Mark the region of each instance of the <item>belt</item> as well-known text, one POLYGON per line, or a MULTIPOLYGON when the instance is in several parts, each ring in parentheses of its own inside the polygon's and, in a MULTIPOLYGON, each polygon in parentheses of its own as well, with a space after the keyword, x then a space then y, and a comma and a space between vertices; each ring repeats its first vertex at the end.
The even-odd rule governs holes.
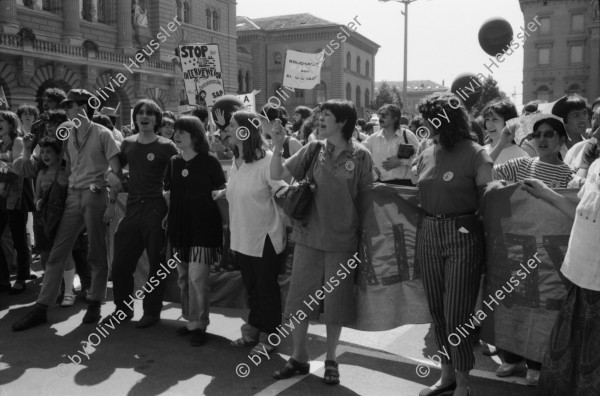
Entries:
POLYGON ((468 212, 466 213, 460 213, 438 214, 433 214, 425 213, 424 217, 428 219, 437 220, 445 220, 458 218, 468 216, 472 216, 476 214, 473 212, 468 212))

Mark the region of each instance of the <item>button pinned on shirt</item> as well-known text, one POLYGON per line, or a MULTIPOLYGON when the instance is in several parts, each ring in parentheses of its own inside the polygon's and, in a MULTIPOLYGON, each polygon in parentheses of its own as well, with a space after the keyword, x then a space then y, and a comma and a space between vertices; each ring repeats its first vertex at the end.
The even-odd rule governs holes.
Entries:
POLYGON ((454 173, 450 171, 447 172, 443 174, 443 180, 447 182, 451 181, 454 177, 454 173))
POLYGON ((355 163, 353 161, 349 160, 345 163, 345 168, 347 171, 352 172, 355 168, 355 163))
POLYGON ((153 161, 155 157, 153 153, 149 153, 147 156, 148 161, 153 161))

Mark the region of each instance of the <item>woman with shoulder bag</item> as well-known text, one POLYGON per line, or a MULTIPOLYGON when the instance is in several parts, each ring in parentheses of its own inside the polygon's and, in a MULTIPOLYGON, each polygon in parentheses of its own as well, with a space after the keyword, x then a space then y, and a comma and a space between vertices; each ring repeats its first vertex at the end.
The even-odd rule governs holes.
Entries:
POLYGON ((308 144, 283 163, 282 158, 284 131, 280 128, 273 131, 274 153, 271 163, 271 178, 281 180, 292 176, 297 180, 303 180, 307 174, 312 172, 312 180, 316 186, 308 213, 302 222, 296 222, 294 232, 295 246, 290 287, 284 312, 284 320, 294 324, 293 339, 294 348, 292 356, 283 368, 272 373, 275 379, 289 378, 296 374, 307 374, 310 368, 308 352, 306 347, 308 326, 308 320, 312 312, 319 313, 318 299, 309 310, 304 302, 316 295, 323 295, 324 308, 327 331, 327 354, 325 364, 324 382, 328 384, 340 384, 336 351, 342 328, 353 319, 353 288, 354 272, 348 274, 342 270, 341 264, 356 263, 359 229, 361 221, 358 210, 360 195, 369 189, 373 181, 372 161, 370 153, 359 143, 351 138, 357 118, 355 106, 351 101, 333 99, 323 104, 318 126, 319 134, 326 142, 315 141, 308 144))

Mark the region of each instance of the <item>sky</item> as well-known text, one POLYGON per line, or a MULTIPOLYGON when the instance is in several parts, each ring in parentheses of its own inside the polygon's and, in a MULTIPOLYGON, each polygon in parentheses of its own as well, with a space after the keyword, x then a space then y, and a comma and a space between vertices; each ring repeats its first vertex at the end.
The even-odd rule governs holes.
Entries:
MULTIPOLYGON (((443 81, 448 88, 456 76, 465 72, 490 74, 483 64, 490 64, 489 57, 481 48, 478 41, 478 33, 482 24, 489 18, 500 17, 508 21, 516 34, 525 23, 518 0, 417 0, 408 7, 408 80, 431 80, 439 84, 443 81)), ((361 24, 356 31, 381 46, 375 57, 375 81, 399 81, 403 80, 404 27, 403 4, 394 1, 382 2, 375 0, 303 0, 299 1, 249 0, 237 0, 237 15, 257 18, 300 13, 309 13, 334 23, 347 24, 356 17, 361 24)), ((496 68, 492 76, 498 81, 500 88, 518 105, 522 103, 523 51, 522 46, 496 68)))

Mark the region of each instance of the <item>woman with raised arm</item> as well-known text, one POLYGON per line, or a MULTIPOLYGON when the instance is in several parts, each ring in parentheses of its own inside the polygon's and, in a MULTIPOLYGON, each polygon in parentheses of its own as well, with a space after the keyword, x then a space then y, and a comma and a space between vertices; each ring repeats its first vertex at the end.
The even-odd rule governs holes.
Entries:
POLYGON ((351 138, 357 118, 355 106, 351 101, 334 99, 322 104, 318 126, 319 136, 326 141, 313 141, 303 147, 283 163, 282 159, 285 134, 282 127, 273 129, 274 152, 270 167, 272 179, 283 180, 292 176, 297 180, 302 180, 311 168, 316 189, 308 216, 303 222, 296 222, 294 232, 295 246, 290 287, 284 312, 284 322, 290 321, 295 327, 293 331, 293 354, 284 367, 272 373, 275 379, 289 378, 296 374, 307 374, 310 368, 308 351, 306 347, 308 320, 312 312, 319 312, 318 302, 311 303, 310 309, 304 304, 316 295, 323 297, 325 320, 327 331, 327 347, 324 380, 328 384, 340 384, 336 351, 342 328, 353 319, 353 285, 354 273, 340 275, 342 263, 356 267, 355 257, 357 256, 359 229, 361 222, 358 210, 360 194, 369 189, 373 181, 372 158, 367 149, 351 138))

